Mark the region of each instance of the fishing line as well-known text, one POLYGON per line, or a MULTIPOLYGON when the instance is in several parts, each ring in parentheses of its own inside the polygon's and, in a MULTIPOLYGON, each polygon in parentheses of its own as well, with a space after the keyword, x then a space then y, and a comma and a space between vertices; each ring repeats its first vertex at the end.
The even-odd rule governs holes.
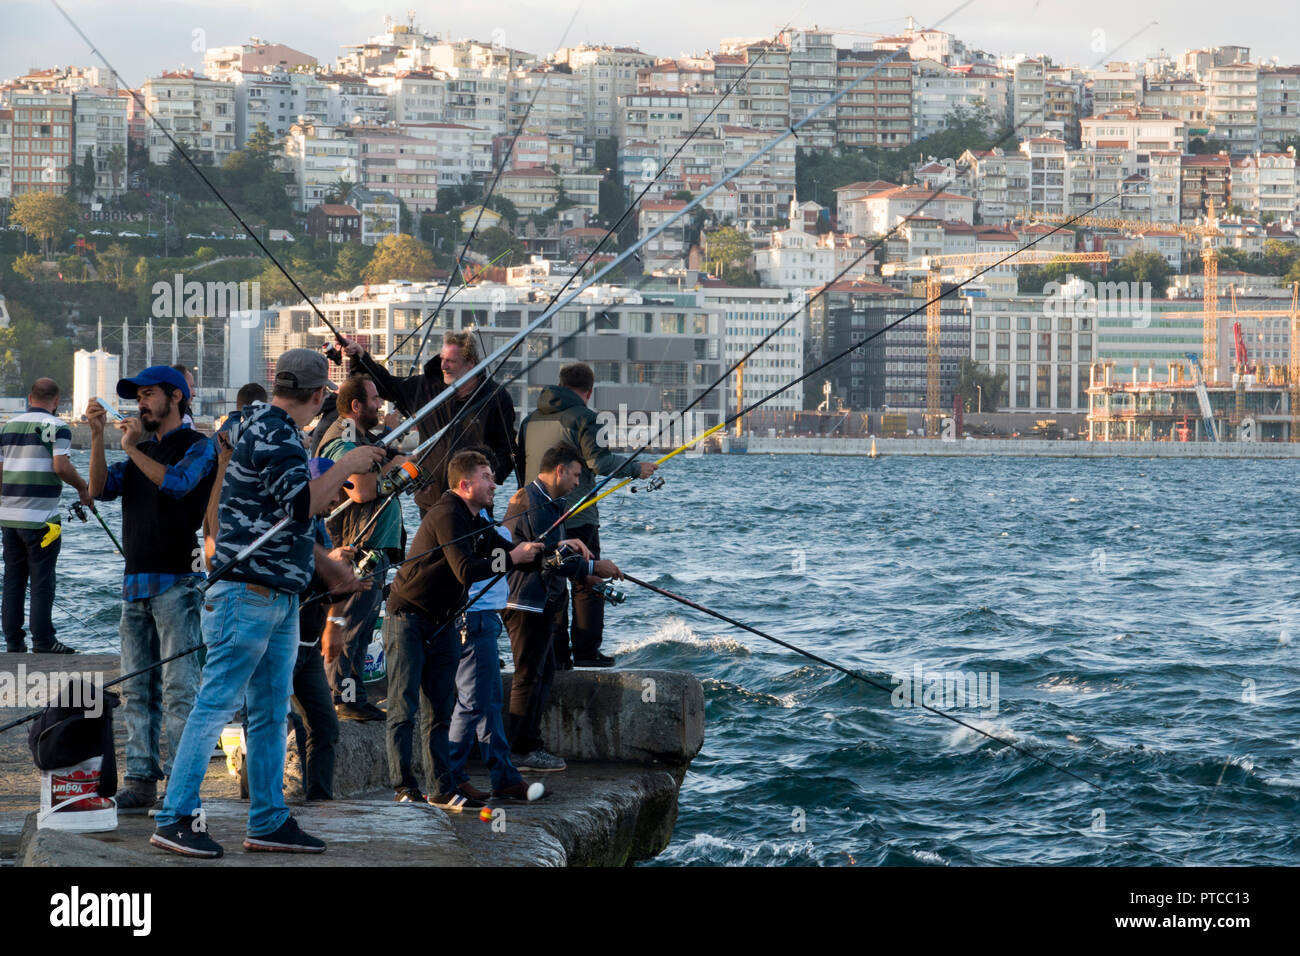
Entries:
POLYGON ((124 79, 56 0, 49 1, 90 48, 92 54, 100 59, 111 74, 125 87, 139 107, 166 137, 173 147, 241 226, 246 236, 256 243, 263 253, 285 277, 294 289, 335 336, 336 341, 341 345, 345 344, 340 333, 261 239, 203 172, 179 142, 145 105, 142 97, 124 79))
MULTIPOLYGON (((517 140, 522 134, 537 98, 546 84, 544 79, 537 85, 504 155, 499 168, 479 208, 474 224, 462 248, 461 255, 450 272, 440 301, 426 321, 430 324, 419 345, 412 361, 412 368, 419 368, 419 359, 433 329, 431 320, 440 313, 447 299, 455 273, 459 270, 464 281, 463 261, 466 256, 497 185, 508 164, 517 140)), ((573 24, 582 8, 582 2, 578 3, 561 37, 558 49, 562 49, 573 24)), ((411 337, 409 334, 403 343, 411 337)))

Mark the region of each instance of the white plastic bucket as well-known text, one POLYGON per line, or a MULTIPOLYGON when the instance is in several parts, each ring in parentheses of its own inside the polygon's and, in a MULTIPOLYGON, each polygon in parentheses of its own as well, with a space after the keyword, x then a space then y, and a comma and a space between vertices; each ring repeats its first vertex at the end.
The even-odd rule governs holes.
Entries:
POLYGON ((73 766, 43 771, 41 777, 41 808, 37 820, 38 829, 52 829, 76 832, 102 832, 117 829, 117 810, 115 801, 98 795, 103 757, 95 756, 73 766))

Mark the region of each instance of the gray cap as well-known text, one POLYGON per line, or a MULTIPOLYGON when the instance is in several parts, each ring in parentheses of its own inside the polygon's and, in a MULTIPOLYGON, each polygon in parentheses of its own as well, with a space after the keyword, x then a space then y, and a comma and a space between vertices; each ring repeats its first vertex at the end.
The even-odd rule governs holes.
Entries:
POLYGON ((329 365, 327 358, 321 353, 307 348, 294 348, 283 353, 276 362, 273 386, 304 389, 315 389, 323 386, 334 391, 336 386, 328 379, 329 365))

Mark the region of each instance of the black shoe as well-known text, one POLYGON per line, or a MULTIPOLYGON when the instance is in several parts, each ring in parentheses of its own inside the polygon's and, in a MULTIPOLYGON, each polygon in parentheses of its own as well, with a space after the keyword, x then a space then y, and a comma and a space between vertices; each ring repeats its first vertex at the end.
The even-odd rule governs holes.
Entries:
POLYGON ((522 780, 504 788, 494 789, 490 795, 493 800, 525 803, 542 798, 546 795, 545 789, 541 783, 529 783, 522 780), (535 793, 536 796, 529 797, 530 792, 535 793))
POLYGON ((419 805, 426 805, 427 801, 425 795, 415 787, 405 787, 399 788, 395 791, 394 802, 405 803, 413 803, 419 805))
POLYGON ((372 719, 386 721, 387 717, 387 712, 375 704, 369 702, 361 706, 364 710, 372 715, 372 719))
POLYGON ((616 660, 612 657, 596 652, 592 657, 576 657, 574 661, 574 665, 579 668, 609 668, 614 666, 616 660))
POLYGON ((150 812, 155 806, 158 801, 156 783, 152 781, 129 780, 123 788, 119 790, 115 797, 116 804, 119 812, 127 815, 136 814, 143 815, 150 812))
POLYGON ((341 703, 335 705, 335 711, 338 718, 342 720, 369 721, 387 718, 381 711, 378 717, 365 705, 353 703, 341 703))
POLYGON ((561 671, 574 670, 574 662, 569 659, 564 659, 562 660, 557 660, 556 665, 556 670, 561 671))
POLYGON ((203 830, 194 829, 195 816, 183 816, 174 824, 159 826, 149 840, 151 845, 189 857, 215 859, 223 856, 224 850, 203 830))
POLYGON ((246 851, 257 852, 324 853, 327 845, 321 840, 301 831, 294 817, 290 816, 282 826, 272 833, 261 835, 248 835, 242 844, 246 851))
POLYGON ((26 653, 27 649, 25 641, 15 644, 6 642, 6 653, 26 653))
POLYGON ((473 797, 459 788, 452 791, 429 798, 429 803, 434 806, 450 812, 461 812, 465 810, 479 810, 486 806, 483 800, 473 797))
POLYGON ((33 643, 33 653, 64 654, 73 654, 77 653, 75 649, 55 639, 52 643, 46 646, 37 646, 33 643))

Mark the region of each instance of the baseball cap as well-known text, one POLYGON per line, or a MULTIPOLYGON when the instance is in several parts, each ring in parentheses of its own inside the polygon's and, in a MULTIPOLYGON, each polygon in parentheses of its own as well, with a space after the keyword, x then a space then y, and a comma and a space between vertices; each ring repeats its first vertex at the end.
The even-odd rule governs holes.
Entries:
POLYGON ((281 354, 276 363, 273 386, 303 389, 315 389, 323 386, 332 391, 336 390, 336 386, 328 379, 329 363, 324 355, 314 350, 305 348, 292 348, 281 354))
POLYGON ((167 365, 155 365, 145 369, 134 377, 119 379, 115 390, 120 398, 137 399, 138 391, 142 387, 166 385, 179 389, 187 401, 191 398, 187 381, 181 373, 167 365))

